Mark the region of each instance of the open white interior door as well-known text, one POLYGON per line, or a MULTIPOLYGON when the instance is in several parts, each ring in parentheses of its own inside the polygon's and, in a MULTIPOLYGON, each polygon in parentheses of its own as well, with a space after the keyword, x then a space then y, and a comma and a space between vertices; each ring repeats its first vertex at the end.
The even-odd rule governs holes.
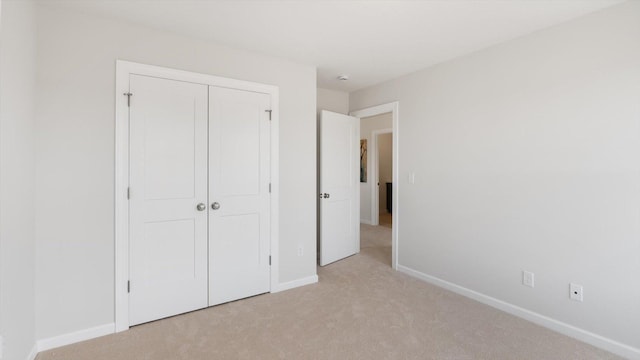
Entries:
POLYGON ((320 182, 319 186, 320 200, 320 265, 323 266, 355 254, 359 251, 359 185, 360 119, 355 117, 340 114, 322 110, 320 120, 320 182))

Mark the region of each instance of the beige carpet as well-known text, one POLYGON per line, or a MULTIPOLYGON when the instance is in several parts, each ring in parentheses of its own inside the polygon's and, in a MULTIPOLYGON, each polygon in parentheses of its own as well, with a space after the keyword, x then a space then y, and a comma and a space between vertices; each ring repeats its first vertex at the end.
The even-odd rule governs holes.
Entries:
POLYGON ((613 355, 463 297, 411 278, 390 268, 390 228, 362 225, 362 250, 360 254, 319 269, 320 283, 279 293, 259 296, 135 327, 128 331, 41 353, 36 359, 95 360, 136 359, 170 360, 183 359, 203 360, 207 359, 545 359, 618 359, 613 355))

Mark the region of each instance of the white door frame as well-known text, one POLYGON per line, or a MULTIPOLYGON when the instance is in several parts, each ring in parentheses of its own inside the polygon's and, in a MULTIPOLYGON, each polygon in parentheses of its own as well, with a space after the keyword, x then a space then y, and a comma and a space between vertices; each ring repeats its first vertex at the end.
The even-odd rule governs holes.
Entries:
MULTIPOLYGON (((393 153, 392 186, 392 211, 393 215, 392 230, 392 268, 397 270, 398 260, 398 227, 400 215, 399 208, 399 140, 399 101, 384 104, 350 112, 350 115, 361 118, 369 117, 391 112, 392 114, 392 122, 393 144, 392 149, 393 153)), ((374 185, 372 193, 377 189, 374 185)), ((376 209, 371 211, 377 211, 377 205, 376 209)))
POLYGON ((379 151, 378 136, 382 134, 393 133, 393 129, 379 129, 371 132, 372 139, 371 140, 372 147, 371 173, 373 173, 375 177, 376 182, 372 184, 371 196, 372 202, 371 217, 372 215, 372 225, 379 226, 379 207, 380 193, 379 189, 380 185, 374 185, 379 183, 379 151))
MULTIPOLYGON (((270 288, 272 292, 277 289, 279 276, 279 212, 279 90, 277 86, 267 85, 245 81, 154 66, 125 61, 116 60, 115 113, 115 231, 115 331, 120 332, 129 329, 129 298, 127 289, 129 277, 129 219, 128 198, 129 176, 129 108, 127 103, 128 99, 124 94, 129 92, 129 76, 134 74, 236 89, 263 93, 271 95, 272 102, 271 123, 271 193, 270 216, 271 226, 270 239, 271 267, 270 288)), ((131 97, 131 102, 135 102, 135 93, 131 97)))

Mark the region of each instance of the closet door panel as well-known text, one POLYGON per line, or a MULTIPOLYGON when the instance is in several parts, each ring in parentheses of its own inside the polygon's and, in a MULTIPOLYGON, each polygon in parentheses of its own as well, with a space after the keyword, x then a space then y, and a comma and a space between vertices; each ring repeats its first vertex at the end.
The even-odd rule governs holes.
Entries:
POLYGON ((214 305, 263 293, 270 291, 269 239, 270 229, 269 212, 270 200, 269 196, 270 128, 269 112, 271 99, 268 94, 210 86, 209 91, 209 191, 210 195, 209 236, 209 305, 214 305))
POLYGON ((204 85, 137 75, 130 75, 130 90, 133 94, 130 109, 130 272, 130 326, 206 307, 208 303, 207 204, 207 135, 208 87, 204 85))

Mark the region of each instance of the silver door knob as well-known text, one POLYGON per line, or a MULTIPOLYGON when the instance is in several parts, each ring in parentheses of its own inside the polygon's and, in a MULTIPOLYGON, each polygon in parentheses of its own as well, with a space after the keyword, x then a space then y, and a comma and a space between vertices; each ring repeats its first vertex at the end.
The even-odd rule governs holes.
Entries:
POLYGON ((217 210, 220 209, 220 204, 217 202, 213 202, 215 203, 212 203, 211 207, 213 210, 217 210))
POLYGON ((200 203, 196 205, 198 206, 196 207, 198 211, 202 211, 206 210, 206 205, 204 203, 200 203))

